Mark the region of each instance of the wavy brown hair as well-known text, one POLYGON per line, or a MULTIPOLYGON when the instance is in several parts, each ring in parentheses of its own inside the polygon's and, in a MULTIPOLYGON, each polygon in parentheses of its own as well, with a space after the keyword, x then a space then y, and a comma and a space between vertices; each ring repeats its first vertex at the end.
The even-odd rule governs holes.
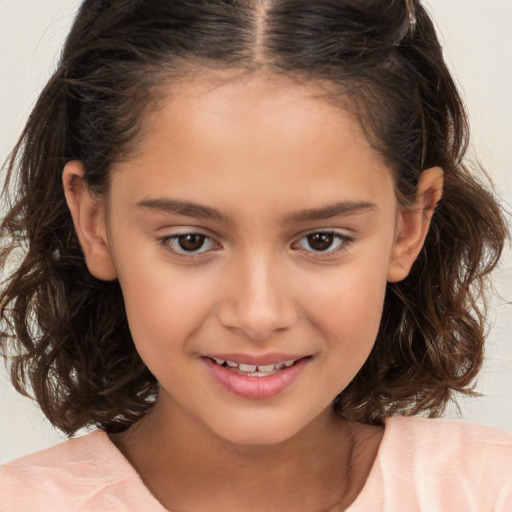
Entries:
POLYGON ((73 158, 84 162, 87 185, 99 195, 107 194, 111 165, 135 152, 145 113, 158 106, 159 87, 197 70, 212 74, 221 67, 257 72, 261 70, 328 85, 329 99, 355 111, 373 146, 380 151, 394 171, 397 196, 404 206, 414 197, 419 175, 424 169, 439 165, 445 172, 444 195, 435 212, 425 245, 406 280, 388 285, 380 331, 370 357, 348 387, 341 392, 332 405, 339 414, 351 420, 377 424, 391 414, 440 414, 453 392, 472 393, 472 383, 482 364, 485 327, 484 302, 480 302, 487 275, 497 263, 507 233, 503 215, 491 192, 477 181, 463 163, 468 134, 464 107, 447 67, 430 16, 416 0, 86 0, 78 13, 56 71, 41 94, 7 166, 3 196, 8 205, 1 227, 0 262, 4 273, 0 297, 1 350, 9 358, 13 383, 20 392, 33 395, 50 421, 69 435, 84 426, 96 426, 111 432, 123 430, 141 418, 154 402, 159 386, 134 349, 118 283, 97 280, 88 272, 64 197, 61 176, 64 165, 73 158))

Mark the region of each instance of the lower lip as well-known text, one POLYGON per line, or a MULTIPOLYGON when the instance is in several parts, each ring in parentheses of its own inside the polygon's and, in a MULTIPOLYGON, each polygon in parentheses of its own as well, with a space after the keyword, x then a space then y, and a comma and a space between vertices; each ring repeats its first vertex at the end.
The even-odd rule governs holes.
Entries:
POLYGON ((214 379, 226 389, 233 394, 247 399, 260 400, 267 399, 278 395, 295 382, 304 369, 308 364, 311 358, 303 358, 288 368, 284 368, 275 374, 267 377, 251 377, 238 374, 224 367, 217 364, 209 358, 203 358, 204 362, 214 379))

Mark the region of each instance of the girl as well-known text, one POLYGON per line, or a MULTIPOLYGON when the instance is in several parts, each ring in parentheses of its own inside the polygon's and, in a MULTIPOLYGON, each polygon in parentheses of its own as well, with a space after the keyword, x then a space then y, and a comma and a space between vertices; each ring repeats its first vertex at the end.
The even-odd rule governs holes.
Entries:
POLYGON ((82 427, 95 427, 92 433, 6 465, 0 474, 0 511, 204 511, 508 511, 512 509, 512 436, 491 428, 416 417, 439 415, 455 391, 469 394, 482 360, 484 315, 481 300, 486 278, 498 261, 507 231, 497 202, 462 163, 468 134, 463 107, 445 63, 429 16, 419 2, 411 0, 202 0, 85 0, 78 14, 57 70, 40 97, 8 166, 4 196, 10 205, 2 224, 1 262, 8 273, 0 295, 1 340, 17 390, 33 394, 49 420, 70 436, 82 427))

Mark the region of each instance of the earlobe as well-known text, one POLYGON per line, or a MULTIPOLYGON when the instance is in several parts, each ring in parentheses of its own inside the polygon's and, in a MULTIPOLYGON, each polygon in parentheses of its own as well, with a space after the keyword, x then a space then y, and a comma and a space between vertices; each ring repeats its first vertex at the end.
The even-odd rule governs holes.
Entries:
POLYGON ((437 204, 441 199, 443 190, 444 178, 443 170, 439 167, 433 167, 422 172, 419 179, 414 208, 400 210, 397 221, 396 236, 392 251, 388 269, 387 282, 398 282, 406 278, 414 262, 422 249, 437 204))
POLYGON ((104 204, 90 189, 84 180, 85 170, 81 162, 75 160, 67 163, 64 168, 62 176, 65 197, 73 219, 75 229, 86 260, 87 266, 92 275, 101 280, 112 280, 117 278, 117 273, 113 263, 108 243, 104 204))

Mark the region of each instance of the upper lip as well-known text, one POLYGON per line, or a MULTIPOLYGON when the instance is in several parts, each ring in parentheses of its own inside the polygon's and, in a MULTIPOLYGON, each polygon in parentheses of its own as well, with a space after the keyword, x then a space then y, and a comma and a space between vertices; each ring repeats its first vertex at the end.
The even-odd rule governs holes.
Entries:
POLYGON ((213 354, 207 354, 203 356, 212 359, 220 359, 234 362, 241 364, 261 366, 282 363, 288 361, 295 361, 309 356, 309 354, 297 354, 299 355, 280 353, 271 353, 260 355, 255 355, 235 353, 217 353, 213 354))

